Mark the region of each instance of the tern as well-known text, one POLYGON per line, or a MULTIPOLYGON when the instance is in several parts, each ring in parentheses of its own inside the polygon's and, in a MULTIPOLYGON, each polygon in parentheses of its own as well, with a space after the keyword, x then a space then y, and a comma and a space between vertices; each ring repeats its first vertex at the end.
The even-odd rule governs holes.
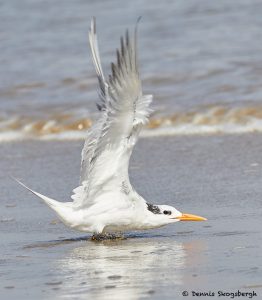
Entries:
POLYGON ((148 121, 151 111, 149 107, 152 100, 152 95, 144 95, 142 91, 142 85, 139 73, 137 53, 137 22, 131 38, 128 29, 120 41, 120 48, 116 50, 116 63, 111 63, 111 75, 106 79, 102 69, 97 41, 96 26, 95 18, 92 18, 89 33, 89 40, 92 57, 99 84, 99 95, 100 101, 97 105, 100 112, 100 118, 88 132, 82 153, 80 185, 73 190, 72 201, 66 202, 60 202, 32 190, 17 180, 21 185, 43 200, 57 215, 65 225, 79 231, 91 233, 95 236, 103 235, 134 230, 144 230, 156 228, 180 221, 203 221, 207 219, 196 215, 182 213, 172 206, 151 204, 135 191, 130 182, 128 172, 130 156, 139 136, 141 129, 148 121))

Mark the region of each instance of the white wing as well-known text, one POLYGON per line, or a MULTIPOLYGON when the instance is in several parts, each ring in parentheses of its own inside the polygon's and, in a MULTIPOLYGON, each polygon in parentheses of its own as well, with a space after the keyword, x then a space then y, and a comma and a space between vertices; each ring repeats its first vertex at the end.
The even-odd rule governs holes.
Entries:
POLYGON ((127 193, 131 186, 129 181, 128 170, 129 160, 134 146, 138 138, 139 133, 143 124, 147 122, 150 111, 148 107, 152 100, 152 95, 142 95, 141 81, 138 72, 136 43, 137 37, 137 25, 132 40, 127 30, 125 38, 121 37, 120 50, 117 50, 117 64, 111 63, 112 73, 109 77, 108 81, 105 81, 100 61, 96 33, 95 19, 92 19, 89 35, 89 40, 91 48, 92 56, 99 82, 101 103, 97 105, 101 113, 101 117, 99 121, 88 134, 82 153, 81 186, 75 189, 72 197, 77 204, 83 206, 91 205, 99 195, 101 193, 122 190, 127 193))

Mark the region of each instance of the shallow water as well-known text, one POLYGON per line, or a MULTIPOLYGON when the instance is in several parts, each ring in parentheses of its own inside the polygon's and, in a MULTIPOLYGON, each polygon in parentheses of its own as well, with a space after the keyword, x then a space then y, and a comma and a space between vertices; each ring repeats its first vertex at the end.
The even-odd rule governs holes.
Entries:
POLYGON ((158 204, 170 204, 185 212, 198 214, 208 218, 207 222, 182 222, 155 230, 128 233, 125 240, 96 243, 89 240, 89 236, 68 229, 56 219, 55 215, 35 197, 23 189, 8 177, 8 173, 14 175, 38 191, 63 201, 69 200, 71 190, 78 184, 79 160, 82 143, 76 142, 30 142, 2 144, 0 155, 5 158, 0 161, 1 197, 0 232, 1 280, 0 295, 1 299, 129 299, 140 299, 144 298, 157 299, 186 299, 182 295, 182 291, 238 291, 249 292, 254 290, 261 298, 262 258, 261 244, 262 238, 261 232, 262 164, 261 153, 262 135, 251 135, 161 138, 142 139, 135 150, 130 167, 131 179, 136 188, 148 201, 158 204))

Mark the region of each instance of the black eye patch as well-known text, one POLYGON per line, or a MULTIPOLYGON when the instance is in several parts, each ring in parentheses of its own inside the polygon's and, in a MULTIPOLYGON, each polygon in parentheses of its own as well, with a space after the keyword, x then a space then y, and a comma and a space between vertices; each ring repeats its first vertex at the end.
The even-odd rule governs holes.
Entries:
POLYGON ((163 213, 163 214, 167 215, 171 215, 171 211, 164 210, 163 213))

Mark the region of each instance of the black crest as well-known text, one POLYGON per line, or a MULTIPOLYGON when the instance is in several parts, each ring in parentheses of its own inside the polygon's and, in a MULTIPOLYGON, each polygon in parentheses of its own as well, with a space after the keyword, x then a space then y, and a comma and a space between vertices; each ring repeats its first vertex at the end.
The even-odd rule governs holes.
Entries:
POLYGON ((151 212, 155 214, 161 214, 160 208, 156 205, 151 204, 147 203, 146 202, 147 206, 147 209, 151 212))

